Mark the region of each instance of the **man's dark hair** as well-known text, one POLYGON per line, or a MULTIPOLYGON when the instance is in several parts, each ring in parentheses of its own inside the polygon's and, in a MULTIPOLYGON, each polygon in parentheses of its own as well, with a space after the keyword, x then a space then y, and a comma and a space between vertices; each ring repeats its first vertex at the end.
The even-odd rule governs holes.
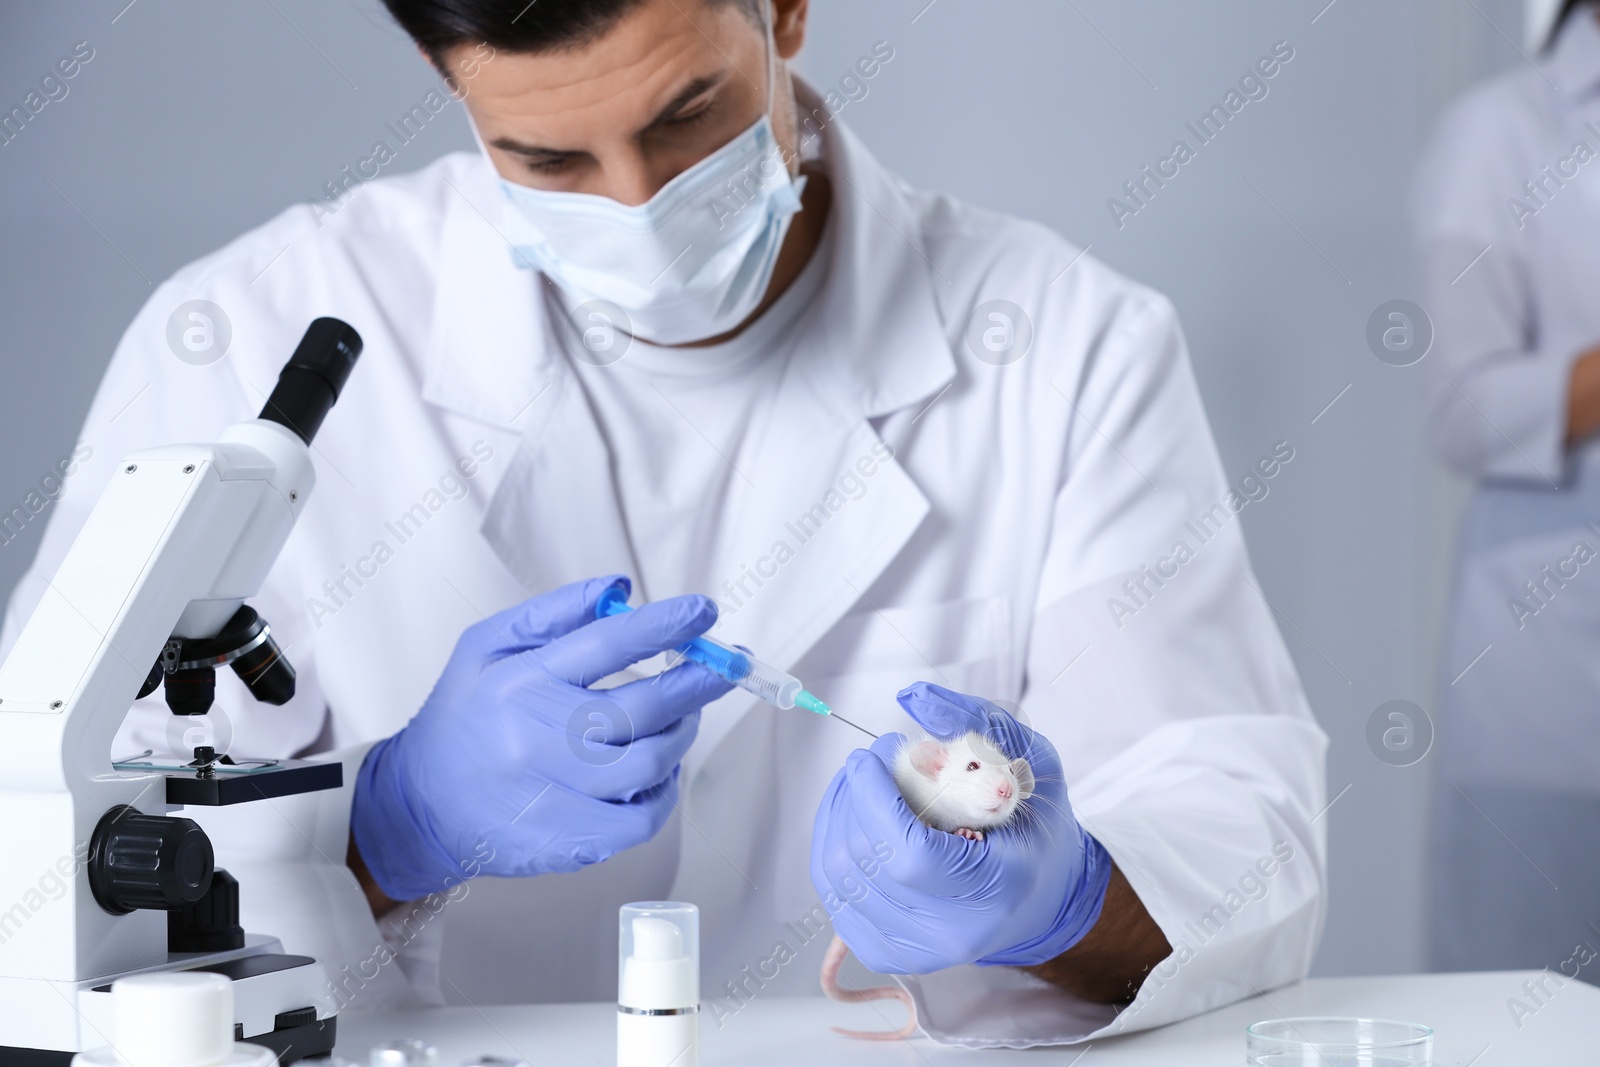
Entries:
MULTIPOLYGON (((485 43, 498 50, 517 54, 579 48, 601 37, 643 0, 416 0, 383 0, 394 18, 442 72, 446 54, 457 46, 485 43)), ((714 5, 737 3, 759 21, 765 0, 704 0, 714 5)))

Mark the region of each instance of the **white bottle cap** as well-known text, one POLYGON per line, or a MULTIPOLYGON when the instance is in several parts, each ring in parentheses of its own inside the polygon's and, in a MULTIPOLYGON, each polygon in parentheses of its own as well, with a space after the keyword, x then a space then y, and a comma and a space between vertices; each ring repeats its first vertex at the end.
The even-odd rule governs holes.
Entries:
POLYGON ((232 981, 222 975, 194 971, 144 974, 118 979, 112 986, 115 1049, 128 1067, 214 1067, 225 1062, 233 1052, 234 999, 232 981))
POLYGON ((232 981, 222 975, 197 971, 146 973, 119 979, 112 983, 113 1047, 80 1052, 72 1061, 74 1067, 273 1067, 277 1056, 268 1048, 234 1041, 234 991, 232 981))
POLYGON ((696 1009, 699 1001, 699 961, 698 910, 695 905, 675 902, 644 902, 624 905, 619 912, 619 1007, 636 1011, 660 1012, 696 1009))
POLYGON ((439 1055, 436 1047, 417 1039, 397 1039, 372 1048, 369 1052, 368 1067, 438 1067, 439 1055))

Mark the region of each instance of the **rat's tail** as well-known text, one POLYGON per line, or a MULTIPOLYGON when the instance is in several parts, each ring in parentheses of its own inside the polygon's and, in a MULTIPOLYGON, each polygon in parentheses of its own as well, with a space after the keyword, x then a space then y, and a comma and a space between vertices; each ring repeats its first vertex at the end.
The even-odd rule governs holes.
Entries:
POLYGON ((905 1004, 909 1014, 908 1022, 898 1031, 869 1032, 832 1028, 838 1034, 859 1040, 903 1040, 914 1036, 917 1028, 915 1006, 909 994, 898 986, 886 986, 861 989, 847 989, 838 985, 838 973, 849 951, 848 946, 836 935, 826 953, 820 976, 822 989, 830 998, 843 1003, 857 1003, 883 999, 896 999, 905 1004))

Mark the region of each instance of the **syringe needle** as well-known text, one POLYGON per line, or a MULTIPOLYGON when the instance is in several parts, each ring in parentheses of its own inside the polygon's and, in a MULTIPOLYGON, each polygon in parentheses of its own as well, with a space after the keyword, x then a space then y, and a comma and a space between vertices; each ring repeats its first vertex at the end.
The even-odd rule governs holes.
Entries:
POLYGON ((835 719, 875 739, 879 739, 879 735, 875 734, 856 724, 840 716, 835 712, 829 711, 828 717, 835 719))

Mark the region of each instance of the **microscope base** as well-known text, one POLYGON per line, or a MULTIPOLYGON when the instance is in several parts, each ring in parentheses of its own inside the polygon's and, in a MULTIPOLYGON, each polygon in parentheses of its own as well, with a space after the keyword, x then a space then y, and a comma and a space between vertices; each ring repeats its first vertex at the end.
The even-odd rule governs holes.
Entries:
MULTIPOLYGON (((198 970, 223 974, 234 982, 236 1039, 265 1046, 279 1053, 283 1066, 307 1057, 325 1056, 333 1049, 336 1017, 319 1018, 317 1004, 326 1000, 326 969, 312 957, 284 954, 277 939, 250 935, 244 948, 220 953, 173 954, 164 967, 143 968, 136 972, 198 970)), ((120 974, 72 984, 0 977, 0 1043, 0 1067, 64 1067, 78 1051, 112 1043, 111 984, 120 974), (38 1004, 40 1012, 27 1011, 30 1004, 38 1004)))

